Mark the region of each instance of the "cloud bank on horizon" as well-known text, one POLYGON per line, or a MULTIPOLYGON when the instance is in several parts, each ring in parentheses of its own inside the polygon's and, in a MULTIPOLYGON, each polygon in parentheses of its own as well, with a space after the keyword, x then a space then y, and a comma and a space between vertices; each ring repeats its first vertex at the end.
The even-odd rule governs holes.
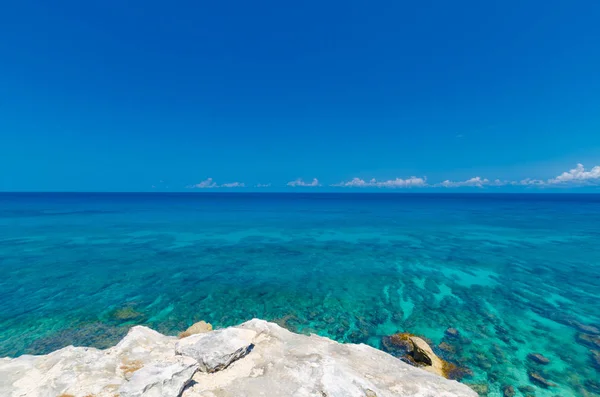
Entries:
POLYGON ((295 187, 316 187, 321 186, 317 178, 312 178, 314 179, 310 182, 306 182, 299 178, 293 181, 288 182, 286 186, 295 187))
MULTIPOLYGON (((451 188, 472 187, 477 188, 511 186, 536 187, 561 187, 600 186, 600 166, 595 166, 588 170, 581 164, 577 164, 575 168, 566 171, 555 177, 546 180, 529 178, 513 181, 496 179, 492 180, 478 176, 462 181, 445 180, 439 183, 428 183, 426 177, 420 177, 412 176, 405 179, 399 178, 387 180, 378 180, 374 178, 367 180, 356 177, 350 180, 328 185, 332 187, 351 188, 451 188)), ((242 188, 247 186, 241 182, 232 182, 219 185, 212 178, 208 178, 197 184, 187 186, 187 188, 242 188)), ((321 187, 322 185, 316 177, 309 182, 300 178, 286 183, 287 187, 321 187)), ((266 188, 273 187, 271 183, 253 185, 257 188, 266 188)))
POLYGON ((215 182, 212 177, 207 179, 199 183, 187 186, 187 188, 212 189, 210 188, 241 188, 246 186, 243 182, 236 182, 224 183, 220 185, 215 182))
POLYGON ((396 178, 396 179, 384 181, 378 181, 374 178, 370 180, 366 181, 362 179, 358 178, 354 178, 350 181, 329 185, 335 187, 382 187, 395 188, 418 187, 422 187, 427 186, 426 178, 413 177, 406 179, 396 178))

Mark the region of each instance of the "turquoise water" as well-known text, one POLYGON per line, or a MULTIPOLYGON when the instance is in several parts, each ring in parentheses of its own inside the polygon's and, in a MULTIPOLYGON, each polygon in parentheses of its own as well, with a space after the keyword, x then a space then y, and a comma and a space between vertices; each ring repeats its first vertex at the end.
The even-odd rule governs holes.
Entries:
POLYGON ((514 386, 517 396, 598 396, 600 373, 594 358, 595 328, 600 325, 600 195, 374 194, 183 194, 0 194, 0 356, 45 353, 70 344, 106 347, 118 341, 132 324, 145 324, 161 332, 175 334, 201 318, 220 328, 257 317, 277 322, 297 332, 313 332, 344 342, 364 342, 380 348, 382 337, 404 330, 428 337, 441 356, 473 371, 462 382, 489 385, 489 396, 499 396, 505 384, 514 386), (546 389, 529 381, 528 370, 539 373, 557 386, 546 389), (534 351, 551 359, 545 367, 526 358, 534 351), (452 339, 443 334, 449 326, 459 330, 461 337, 452 339), (437 349, 440 342, 448 342, 453 352, 437 349), (533 387, 533 392, 517 390, 520 385, 533 387))

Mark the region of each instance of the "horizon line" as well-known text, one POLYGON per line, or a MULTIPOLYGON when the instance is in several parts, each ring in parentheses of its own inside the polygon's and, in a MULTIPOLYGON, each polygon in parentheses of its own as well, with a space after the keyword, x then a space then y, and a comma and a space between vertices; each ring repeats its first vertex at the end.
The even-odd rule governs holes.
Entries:
POLYGON ((600 195, 600 191, 581 191, 575 192, 572 190, 565 191, 566 190, 555 190, 550 191, 546 190, 511 191, 494 192, 485 190, 463 191, 452 190, 424 191, 393 190, 351 191, 347 190, 343 191, 339 190, 333 191, 317 191, 310 189, 300 191, 291 189, 286 191, 280 190, 273 191, 257 190, 229 190, 225 191, 205 190, 158 191, 154 190, 140 191, 73 191, 67 190, 45 191, 0 191, 0 195, 5 194, 178 194, 201 195, 221 195, 254 194, 313 194, 311 195, 322 194, 359 195, 371 195, 375 194, 386 195, 461 195, 469 194, 478 195, 486 194, 501 195, 574 195, 580 194, 591 195, 600 195))

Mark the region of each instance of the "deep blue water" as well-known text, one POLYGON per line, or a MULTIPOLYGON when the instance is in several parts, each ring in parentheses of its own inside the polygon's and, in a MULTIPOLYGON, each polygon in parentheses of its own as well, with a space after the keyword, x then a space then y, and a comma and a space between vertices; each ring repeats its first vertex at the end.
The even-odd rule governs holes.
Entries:
POLYGON ((517 387, 534 386, 536 396, 598 396, 600 374, 594 353, 600 350, 593 326, 600 328, 600 195, 544 194, 258 194, 192 193, 170 194, 6 193, 0 197, 0 356, 45 353, 70 344, 106 347, 118 341, 132 324, 145 324, 161 332, 175 334, 201 318, 218 327, 235 324, 256 317, 275 321, 297 332, 313 332, 346 342, 364 342, 380 348, 382 337, 403 330, 429 337, 440 355, 474 372, 461 381, 489 385, 489 396, 499 396, 503 385, 514 385, 517 396, 528 395, 517 387), (529 380, 527 371, 536 371, 557 386, 545 389, 529 380), (532 352, 542 353, 552 361, 546 366, 533 363, 525 357, 532 352), (457 328, 463 336, 457 340, 443 336, 448 326, 457 328), (436 348, 445 341, 453 352, 436 348))

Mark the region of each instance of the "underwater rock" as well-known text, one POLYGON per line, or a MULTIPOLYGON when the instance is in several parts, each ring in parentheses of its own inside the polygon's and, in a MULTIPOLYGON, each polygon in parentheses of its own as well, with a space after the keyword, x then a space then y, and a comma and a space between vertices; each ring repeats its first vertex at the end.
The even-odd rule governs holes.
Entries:
POLYGON ((409 333, 398 333, 390 336, 386 336, 382 338, 382 349, 386 352, 390 353, 396 357, 403 357, 408 355, 412 357, 412 354, 414 349, 414 345, 410 338, 413 335, 409 333))
POLYGON ((196 334, 204 333, 209 332, 213 330, 213 328, 211 324, 204 321, 199 321, 186 329, 185 331, 179 334, 179 339, 183 338, 196 334))
POLYGON ((578 333, 576 337, 576 341, 580 344, 589 347, 593 348, 600 349, 600 336, 594 336, 587 334, 582 333, 578 333))
POLYGON ((598 351, 590 350, 591 358, 592 362, 592 366, 596 369, 600 371, 600 351, 598 351))
POLYGON ((71 328, 66 329, 35 340, 27 349, 26 354, 47 354, 51 352, 70 345, 79 346, 90 346, 101 349, 109 348, 117 344, 127 333, 128 329, 125 327, 112 326, 99 322, 92 322, 90 323, 78 324, 71 328))
POLYGON ((551 360, 539 353, 531 353, 526 356, 529 360, 539 364, 546 365, 550 363, 550 361, 551 360))
POLYGON ((600 382, 592 380, 588 380, 585 382, 585 386, 587 390, 593 393, 600 394, 600 382))
POLYGON ((453 346, 445 342, 441 342, 438 346, 439 349, 447 353, 454 354, 456 353, 456 348, 453 346))
POLYGON ((522 394, 531 394, 535 393, 535 389, 533 386, 527 385, 522 385, 524 386, 519 386, 518 389, 522 394))
POLYGON ((458 330, 450 327, 445 330, 445 336, 449 337, 450 338, 458 338, 459 336, 460 335, 458 330))
POLYGON ((433 294, 437 294, 441 292, 437 282, 431 278, 426 278, 424 285, 425 290, 432 293, 433 294))
POLYGON ((599 328, 595 326, 583 324, 575 321, 574 321, 570 323, 578 330, 583 333, 589 334, 592 335, 600 335, 600 328, 599 328))
POLYGON ((496 383, 500 378, 501 377, 499 373, 495 371, 491 371, 487 372, 487 377, 488 381, 492 383, 496 383))
POLYGON ((548 388, 556 386, 557 385, 547 380, 541 375, 537 372, 529 371, 528 374, 530 380, 534 383, 544 388, 548 388))
POLYGON ((274 324, 255 319, 237 326, 180 339, 163 335, 146 327, 134 326, 118 345, 106 350, 71 346, 43 356, 23 356, 13 359, 0 359, 0 396, 26 396, 30 397, 69 396, 176 397, 235 396, 258 397, 267 394, 271 396, 307 396, 414 397, 421 396, 476 397, 476 393, 465 385, 451 381, 406 364, 388 354, 366 345, 342 344, 323 337, 294 334, 274 324), (217 339, 228 340, 237 338, 255 347, 250 352, 219 371, 213 373, 197 371, 199 364, 195 358, 184 355, 184 349, 177 349, 181 354, 176 354, 176 345, 199 346, 191 341, 204 339, 204 350, 199 352, 194 349, 192 353, 202 353, 201 359, 212 354, 207 349, 225 350, 217 339))
POLYGON ((489 385, 486 383, 481 383, 479 384, 467 384, 470 388, 476 392, 479 396, 487 396, 489 392, 489 385))
POLYGON ((493 344, 492 349, 490 350, 494 358, 497 363, 502 364, 506 361, 506 357, 503 349, 497 344, 493 344))
POLYGON ((120 322, 130 321, 142 318, 144 314, 137 311, 130 306, 126 306, 115 310, 111 314, 111 318, 120 322))
POLYGON ((494 324, 494 329, 497 335, 502 336, 507 336, 509 335, 509 331, 505 328, 502 326, 498 324, 496 324, 495 326, 494 324))
MULTIPOLYGON (((293 332, 298 332, 298 328, 297 326, 300 321, 296 315, 292 314, 288 314, 280 318, 273 320, 273 322, 280 326, 293 332)), ((334 320, 330 322, 327 323, 332 324, 336 320, 332 317, 329 318, 334 320)))
POLYGON ((503 396, 506 397, 514 397, 515 395, 515 391, 513 386, 511 385, 506 385, 502 387, 503 391, 503 396))
POLYGON ((449 362, 444 361, 444 367, 445 377, 448 379, 460 381, 465 378, 473 377, 474 373, 471 369, 465 366, 459 366, 449 362))
POLYGON ((473 358, 473 362, 479 367, 486 370, 491 368, 492 367, 492 363, 490 361, 487 356, 480 352, 478 352, 473 358))

